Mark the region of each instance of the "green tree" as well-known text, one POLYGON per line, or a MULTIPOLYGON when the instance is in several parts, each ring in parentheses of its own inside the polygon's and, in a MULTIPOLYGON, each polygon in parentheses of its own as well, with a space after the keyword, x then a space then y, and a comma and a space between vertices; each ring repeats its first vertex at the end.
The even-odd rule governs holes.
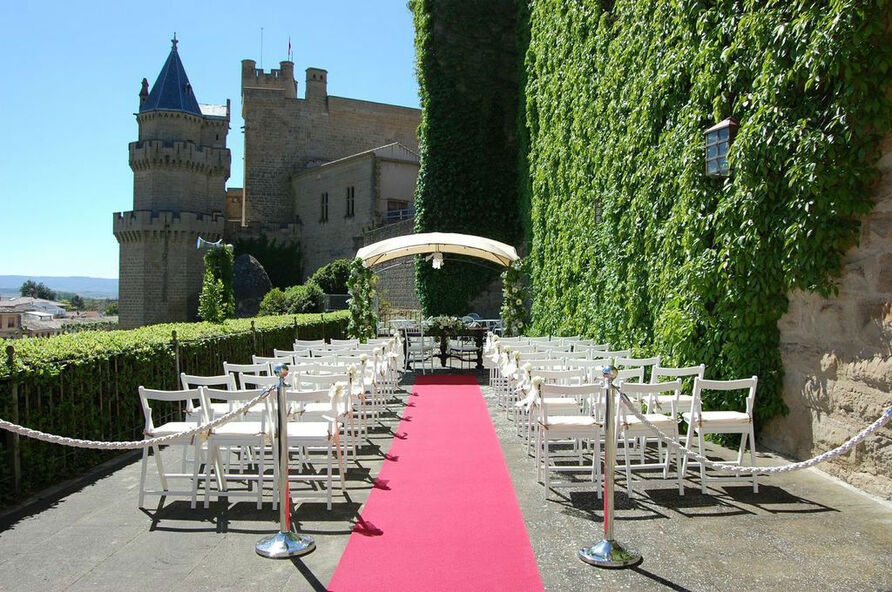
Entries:
POLYGON ((114 316, 118 315, 118 300, 113 300, 108 303, 104 310, 105 316, 114 316))
POLYGON ((202 289, 199 299, 199 308, 198 313, 200 318, 205 321, 215 323, 222 323, 227 317, 227 309, 225 301, 225 290, 222 281, 214 277, 211 270, 207 270, 204 277, 202 289))
POLYGON ((235 305, 234 294, 232 285, 234 256, 233 249, 229 244, 219 247, 210 249, 204 256, 205 272, 202 289, 199 299, 199 318, 211 322, 221 322, 226 319, 234 317, 235 305))
POLYGON ((51 300, 55 300, 57 296, 56 292, 52 290, 43 283, 42 282, 38 283, 31 280, 27 280, 20 286, 20 294, 25 297, 31 297, 51 300))
POLYGON ((69 301, 72 308, 77 311, 85 310, 85 303, 83 298, 79 295, 75 294, 69 301))

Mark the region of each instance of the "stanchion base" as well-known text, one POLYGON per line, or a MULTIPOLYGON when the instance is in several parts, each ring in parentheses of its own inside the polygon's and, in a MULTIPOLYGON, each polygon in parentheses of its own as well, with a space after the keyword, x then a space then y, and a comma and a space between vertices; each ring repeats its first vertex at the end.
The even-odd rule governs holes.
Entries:
POLYGON ((622 568, 631 567, 641 562, 643 558, 637 551, 625 548, 621 543, 613 540, 603 540, 589 548, 581 549, 578 553, 579 559, 589 564, 604 568, 622 568))
POLYGON ((279 532, 274 535, 262 539, 256 543, 255 548, 256 553, 264 557, 278 559, 296 557, 308 554, 315 550, 316 547, 315 542, 311 537, 290 532, 285 533, 279 532))

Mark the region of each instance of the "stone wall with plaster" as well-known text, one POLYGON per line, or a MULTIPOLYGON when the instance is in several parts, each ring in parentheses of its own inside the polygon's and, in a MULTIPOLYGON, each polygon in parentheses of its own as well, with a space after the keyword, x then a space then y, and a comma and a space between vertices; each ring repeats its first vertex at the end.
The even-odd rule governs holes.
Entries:
MULTIPOLYGON (((838 296, 827 298, 803 292, 791 293, 789 309, 779 323, 785 372, 784 397, 790 411, 787 416, 775 419, 762 432, 762 444, 772 449, 803 459, 836 447, 871 423, 892 405, 892 134, 881 143, 882 156, 878 165, 881 175, 874 190, 875 207, 863 222, 859 244, 847 254, 838 296)), ((892 425, 881 431, 835 461, 821 465, 821 469, 875 495, 892 500, 892 425)))

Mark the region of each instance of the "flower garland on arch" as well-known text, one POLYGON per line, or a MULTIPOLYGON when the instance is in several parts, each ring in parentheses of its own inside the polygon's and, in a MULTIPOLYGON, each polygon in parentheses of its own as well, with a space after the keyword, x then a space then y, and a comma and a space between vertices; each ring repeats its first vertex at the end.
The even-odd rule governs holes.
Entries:
POLYGON ((355 258, 350 265, 350 275, 347 282, 350 298, 348 302, 350 314, 348 329, 348 334, 359 339, 364 342, 376 336, 378 319, 375 308, 375 300, 377 293, 378 276, 364 266, 361 258, 355 258))
POLYGON ((517 336, 523 333, 527 316, 526 302, 527 298, 526 289, 524 281, 524 260, 516 260, 501 274, 503 285, 503 300, 500 312, 503 325, 503 336, 517 336))

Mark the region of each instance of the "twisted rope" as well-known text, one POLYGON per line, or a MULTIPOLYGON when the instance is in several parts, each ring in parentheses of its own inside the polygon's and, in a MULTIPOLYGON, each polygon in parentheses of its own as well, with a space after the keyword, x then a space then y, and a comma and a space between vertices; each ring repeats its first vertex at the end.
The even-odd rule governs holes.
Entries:
POLYGON ((872 424, 840 446, 810 459, 804 461, 771 467, 757 467, 743 466, 714 461, 685 447, 663 432, 636 409, 627 395, 618 390, 621 403, 640 421, 654 432, 664 443, 678 450, 687 457, 695 460, 711 468, 743 474, 776 474, 805 469, 811 467, 845 453, 869 436, 884 426, 892 417, 892 406, 872 424))
POLYGON ((240 407, 229 412, 207 423, 199 425, 191 429, 173 434, 136 441, 123 441, 107 442, 70 438, 47 433, 25 427, 0 419, 0 429, 4 429, 16 434, 50 443, 79 448, 120 450, 139 449, 165 444, 170 441, 189 438, 201 433, 207 432, 247 412, 251 407, 267 397, 275 389, 277 385, 269 385, 263 392, 240 407))

